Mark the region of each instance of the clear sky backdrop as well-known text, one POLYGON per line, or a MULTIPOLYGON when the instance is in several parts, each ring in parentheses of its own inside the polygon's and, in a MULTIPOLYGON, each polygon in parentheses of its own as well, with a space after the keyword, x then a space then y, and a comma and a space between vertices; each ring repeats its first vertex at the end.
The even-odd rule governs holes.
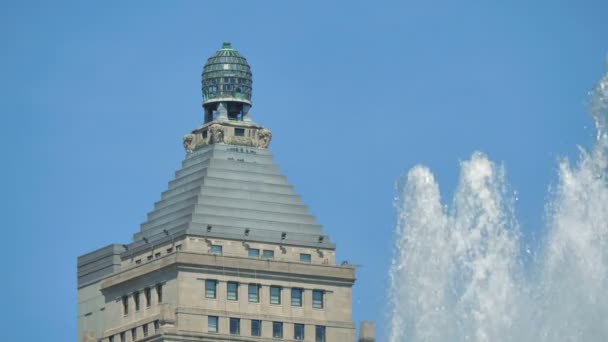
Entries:
POLYGON ((419 162, 431 167, 442 187, 444 201, 449 204, 458 176, 460 162, 479 149, 506 166, 510 186, 519 192, 517 211, 527 243, 541 232, 548 186, 556 180, 557 159, 577 156, 577 145, 590 146, 594 133, 585 106, 588 91, 605 71, 604 61, 608 47, 608 1, 588 1, 294 1, 2 1, 0 5, 0 72, 2 216, 2 311, 3 340, 76 341, 76 256, 111 243, 128 243, 185 157, 180 137, 202 123, 200 76, 204 62, 226 40, 247 57, 254 74, 253 119, 274 131, 271 148, 279 165, 338 247, 338 259, 359 265, 353 297, 354 320, 376 320, 381 342, 385 337, 387 275, 393 247, 395 179, 419 162))

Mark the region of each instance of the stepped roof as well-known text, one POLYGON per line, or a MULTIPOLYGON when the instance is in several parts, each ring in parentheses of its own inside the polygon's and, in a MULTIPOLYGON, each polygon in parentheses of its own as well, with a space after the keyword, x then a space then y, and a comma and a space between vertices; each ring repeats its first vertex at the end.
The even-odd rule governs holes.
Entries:
POLYGON ((303 203, 277 165, 273 163, 272 156, 268 149, 222 144, 211 144, 198 149, 187 156, 168 187, 147 217, 139 232, 133 236, 136 241, 152 239, 182 232, 213 237, 328 248, 334 248, 320 226, 303 203))

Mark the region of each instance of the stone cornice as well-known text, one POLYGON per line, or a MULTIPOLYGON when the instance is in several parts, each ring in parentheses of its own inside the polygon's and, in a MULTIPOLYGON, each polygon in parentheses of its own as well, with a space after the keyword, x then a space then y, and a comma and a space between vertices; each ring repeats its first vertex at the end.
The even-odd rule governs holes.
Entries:
POLYGON ((340 286, 352 286, 355 280, 355 268, 348 266, 341 266, 310 264, 282 261, 254 259, 244 257, 228 256, 222 256, 184 251, 179 251, 139 266, 121 271, 103 280, 101 290, 106 291, 114 287, 153 272, 163 269, 172 268, 201 271, 210 273, 244 275, 250 272, 258 277, 289 280, 294 281, 324 283, 340 286))

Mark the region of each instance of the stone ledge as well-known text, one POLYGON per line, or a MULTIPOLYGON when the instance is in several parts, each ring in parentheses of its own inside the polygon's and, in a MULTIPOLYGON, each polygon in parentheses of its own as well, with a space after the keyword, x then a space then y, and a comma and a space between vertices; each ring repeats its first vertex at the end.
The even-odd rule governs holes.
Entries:
POLYGON ((221 272, 234 272, 242 277, 248 270, 259 277, 281 278, 306 282, 311 281, 316 283, 323 282, 334 285, 353 286, 355 279, 355 268, 329 265, 306 264, 283 261, 252 259, 244 257, 228 256, 221 256, 183 251, 179 251, 144 264, 117 273, 105 279, 101 285, 101 290, 105 291, 115 286, 159 270, 171 267, 175 267, 179 269, 190 269, 203 270, 210 273, 221 272))

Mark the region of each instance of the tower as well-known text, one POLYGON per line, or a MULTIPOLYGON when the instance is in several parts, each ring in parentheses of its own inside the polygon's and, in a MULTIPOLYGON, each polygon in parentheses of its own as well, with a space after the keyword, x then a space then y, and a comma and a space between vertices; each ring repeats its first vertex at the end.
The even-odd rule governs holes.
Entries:
POLYGON ((352 287, 356 278, 353 266, 336 264, 334 245, 275 164, 268 149, 272 136, 271 131, 251 119, 252 75, 247 60, 225 42, 223 47, 209 58, 203 69, 202 81, 204 124, 182 137, 186 155, 184 161, 131 242, 107 246, 78 257, 78 341, 124 342, 145 341, 274 341, 278 339, 323 342, 355 341, 355 329, 352 319, 352 287))

